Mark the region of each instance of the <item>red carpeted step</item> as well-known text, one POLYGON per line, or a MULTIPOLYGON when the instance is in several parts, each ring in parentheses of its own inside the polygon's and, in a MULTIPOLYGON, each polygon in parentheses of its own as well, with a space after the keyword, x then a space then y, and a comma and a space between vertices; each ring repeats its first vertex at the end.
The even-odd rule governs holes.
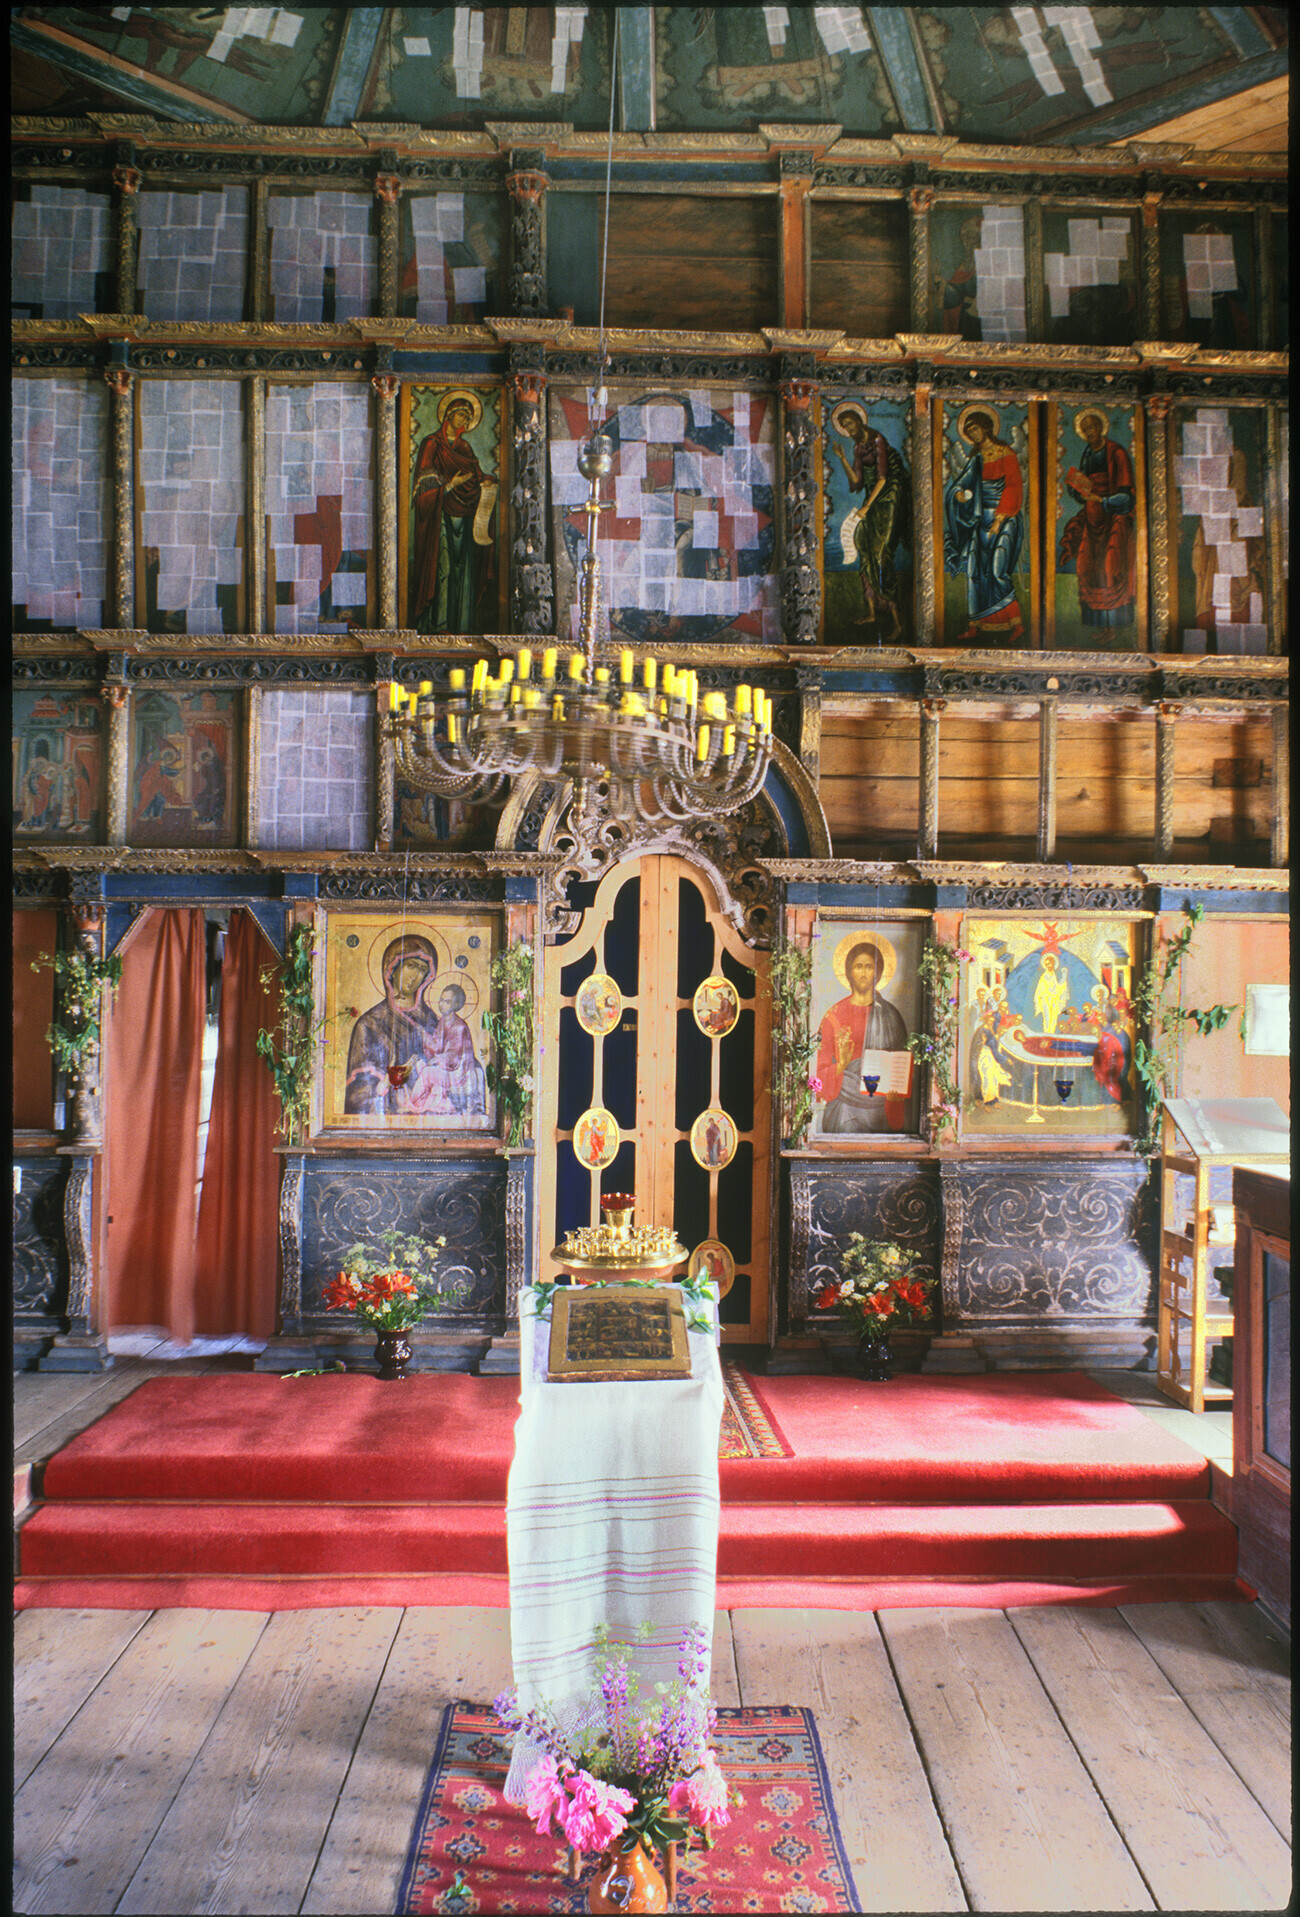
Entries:
MULTIPOLYGON (((150 1380, 65 1447, 45 1468, 44 1498, 215 1501, 389 1502, 504 1501, 518 1413, 518 1379, 425 1373, 396 1386, 360 1373, 288 1379, 256 1373, 150 1380)), ((1088 1499, 1170 1502, 1209 1496, 1209 1466, 1204 1458, 1081 1373, 995 1373, 970 1377, 901 1376, 885 1387, 841 1377, 749 1379, 754 1397, 793 1448, 790 1458, 725 1459, 719 1468, 724 1502, 1054 1503, 1088 1499)))
MULTIPOLYGON (((1206 1501, 1178 1504, 1014 1505, 997 1507, 752 1505, 723 1508, 719 1539, 718 1576, 740 1578, 1023 1577, 1092 1578, 1185 1573, 1231 1575, 1236 1569, 1236 1532, 1226 1518, 1206 1501)), ((444 1574, 502 1574, 507 1570, 504 1510, 485 1504, 398 1506, 238 1506, 119 1503, 45 1505, 19 1533, 23 1577, 224 1575, 229 1576, 366 1576, 444 1574)))

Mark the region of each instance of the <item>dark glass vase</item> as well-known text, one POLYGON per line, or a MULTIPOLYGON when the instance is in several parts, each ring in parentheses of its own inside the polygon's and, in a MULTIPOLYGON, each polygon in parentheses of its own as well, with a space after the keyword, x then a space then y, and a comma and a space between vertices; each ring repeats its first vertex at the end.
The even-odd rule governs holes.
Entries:
POLYGON ((889 1381, 892 1377, 892 1354, 887 1336, 862 1334, 859 1339, 857 1368, 859 1377, 871 1381, 889 1381))
POLYGON ((375 1352, 380 1378, 392 1381, 405 1380, 408 1375, 408 1365, 413 1353, 408 1332, 404 1329, 377 1331, 375 1352))

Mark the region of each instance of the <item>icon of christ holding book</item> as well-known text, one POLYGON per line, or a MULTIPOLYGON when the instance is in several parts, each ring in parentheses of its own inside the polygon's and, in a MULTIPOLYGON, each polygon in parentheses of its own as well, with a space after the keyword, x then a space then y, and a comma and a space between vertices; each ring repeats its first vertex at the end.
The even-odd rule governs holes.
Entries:
POLYGON ((907 1048, 907 1028, 899 1010, 879 993, 887 975, 891 977, 897 960, 892 945, 877 932, 869 936, 849 934, 835 955, 835 971, 849 987, 849 995, 833 1004, 822 1018, 816 1072, 825 1104, 821 1126, 823 1134, 862 1133, 903 1129, 902 1103, 910 1089, 912 1060, 907 1048))

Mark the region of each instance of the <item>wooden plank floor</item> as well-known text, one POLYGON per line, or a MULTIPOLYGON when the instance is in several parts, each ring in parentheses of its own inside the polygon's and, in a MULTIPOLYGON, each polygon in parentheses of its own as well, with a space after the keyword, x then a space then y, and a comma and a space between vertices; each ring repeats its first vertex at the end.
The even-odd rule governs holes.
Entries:
MULTIPOLYGON (((713 1692, 718 1703, 801 1703, 815 1712, 863 1911, 1284 1910, 1291 1895, 1289 1645, 1255 1606, 1162 1604, 1126 1607, 894 1610, 877 1614, 739 1610, 716 1617, 713 1692)), ((15 1620, 15 1912, 390 1912, 441 1708, 455 1698, 488 1699, 509 1681, 509 1620, 505 1611, 361 1608, 269 1614, 220 1611, 25 1611, 15 1620)), ((156 1366, 135 1357, 100 1380, 19 1379, 19 1452, 39 1460, 47 1432, 90 1420, 156 1366)))

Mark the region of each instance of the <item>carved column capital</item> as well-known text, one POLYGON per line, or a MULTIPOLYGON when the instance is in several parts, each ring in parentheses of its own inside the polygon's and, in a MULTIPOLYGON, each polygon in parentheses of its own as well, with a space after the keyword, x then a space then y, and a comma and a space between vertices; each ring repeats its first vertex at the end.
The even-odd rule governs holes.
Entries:
POLYGON ((1169 700, 1162 700, 1156 703, 1155 709, 1157 720, 1170 725, 1181 716, 1183 708, 1180 702, 1169 700))
POLYGON ((1157 423, 1163 424, 1169 417, 1173 404, 1172 396, 1165 393, 1155 393, 1148 396, 1146 403, 1146 410, 1150 418, 1157 423))
POLYGON ((130 196, 137 194, 143 183, 143 176, 140 170, 133 166, 118 164, 112 170, 111 177, 112 183, 122 194, 130 196))
POLYGON ((99 899, 74 900, 69 907, 71 920, 77 934, 79 942, 93 947, 92 956, 98 956, 98 943, 104 928, 105 908, 103 901, 99 899))
POLYGON ((398 204, 403 184, 401 177, 394 173, 380 172, 373 181, 373 194, 385 206, 394 207, 398 204))
POLYGON ((909 192, 909 207, 914 216, 926 215, 933 207, 936 200, 936 191, 931 185, 912 186, 909 192))
POLYGON ((785 379, 780 382, 779 391, 787 413, 805 413, 809 412, 820 389, 817 380, 799 379, 785 379))
POLYGON ((947 709, 948 702, 946 698, 937 696, 928 696, 922 700, 922 709, 927 718, 937 719, 940 714, 947 709))
POLYGON ((378 373, 372 376, 370 383, 373 390, 382 401, 391 402, 396 398, 400 385, 399 377, 391 373, 378 373))
POLYGON ((107 682, 101 688, 101 697, 111 713, 115 713, 125 709, 129 698, 129 687, 123 682, 107 682))
POLYGON ((508 173, 505 178, 505 185, 512 198, 534 204, 539 203, 549 183, 545 172, 529 169, 522 169, 508 173))
POLYGON ((533 369, 512 371, 510 375, 512 393, 517 404, 535 408, 539 406, 548 384, 546 373, 533 369))
POLYGON ((134 375, 130 368, 118 365, 111 365, 103 369, 102 377, 116 398, 123 399, 129 397, 132 389, 134 375))

